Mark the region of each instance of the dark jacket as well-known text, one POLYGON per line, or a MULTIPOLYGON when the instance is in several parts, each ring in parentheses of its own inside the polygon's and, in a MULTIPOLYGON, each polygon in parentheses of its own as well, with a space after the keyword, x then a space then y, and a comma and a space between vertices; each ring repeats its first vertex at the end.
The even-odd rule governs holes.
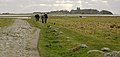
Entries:
POLYGON ((39 18, 41 17, 37 14, 36 16, 35 14, 35 18, 39 18))
POLYGON ((47 13, 46 15, 45 13, 44 16, 47 20, 48 16, 47 13))

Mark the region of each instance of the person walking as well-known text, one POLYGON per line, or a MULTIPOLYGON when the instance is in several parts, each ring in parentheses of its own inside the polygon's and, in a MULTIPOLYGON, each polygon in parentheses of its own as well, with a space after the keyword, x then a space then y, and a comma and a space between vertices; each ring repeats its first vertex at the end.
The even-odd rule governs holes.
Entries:
POLYGON ((45 18, 44 22, 47 23, 48 16, 46 12, 44 15, 44 20, 45 18))
POLYGON ((43 14, 41 17, 42 21, 42 23, 45 23, 45 16, 43 14))
POLYGON ((38 22, 40 17, 37 13, 35 16, 36 22, 38 22))

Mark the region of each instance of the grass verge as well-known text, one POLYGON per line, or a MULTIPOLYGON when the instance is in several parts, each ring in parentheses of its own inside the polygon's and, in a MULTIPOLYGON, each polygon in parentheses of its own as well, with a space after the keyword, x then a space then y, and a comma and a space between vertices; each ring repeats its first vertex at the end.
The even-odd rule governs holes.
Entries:
POLYGON ((0 27, 9 26, 13 23, 13 19, 9 18, 0 18, 0 27))
POLYGON ((120 27, 119 29, 120 23, 120 17, 90 17, 82 18, 76 17, 70 16, 72 17, 66 17, 62 16, 62 17, 57 16, 55 17, 51 16, 53 17, 49 17, 48 22, 47 24, 42 24, 41 21, 36 23, 34 19, 28 20, 29 23, 33 26, 41 29, 41 34, 39 42, 39 48, 38 46, 40 53, 41 57, 102 57, 102 54, 98 53, 88 54, 86 53, 90 50, 99 50, 104 47, 108 47, 109 48, 113 51, 115 51, 120 50, 120 41, 119 43, 120 37, 120 27), (85 44, 89 47, 85 48, 81 48, 80 46, 81 44, 85 44))

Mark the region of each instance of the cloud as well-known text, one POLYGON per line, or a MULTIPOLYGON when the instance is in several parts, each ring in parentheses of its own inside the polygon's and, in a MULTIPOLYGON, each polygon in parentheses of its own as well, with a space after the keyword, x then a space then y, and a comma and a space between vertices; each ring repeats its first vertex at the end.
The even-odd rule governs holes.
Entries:
POLYGON ((108 1, 101 1, 104 3, 108 3, 108 1))
POLYGON ((91 0, 94 1, 99 1, 97 0, 91 0))
POLYGON ((47 4, 38 4, 41 6, 47 6, 47 4))
POLYGON ((70 10, 72 8, 73 4, 68 4, 70 3, 66 4, 53 4, 53 6, 58 7, 61 9, 68 10, 70 10))
POLYGON ((72 3, 74 1, 66 0, 67 1, 64 0, 60 1, 62 0, 57 0, 56 3, 72 3))
POLYGON ((48 11, 55 10, 68 9, 66 10, 76 9, 76 7, 85 8, 89 8, 87 9, 91 8, 101 10, 103 9, 112 11, 113 12, 116 14, 120 14, 120 13, 119 9, 120 10, 119 6, 120 4, 120 0, 0 0, 0 12, 26 12, 41 11, 48 11))

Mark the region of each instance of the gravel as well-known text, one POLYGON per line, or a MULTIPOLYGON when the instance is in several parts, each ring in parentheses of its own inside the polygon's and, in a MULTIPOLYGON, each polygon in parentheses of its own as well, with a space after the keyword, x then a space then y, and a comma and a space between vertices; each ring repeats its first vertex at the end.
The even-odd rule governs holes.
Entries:
POLYGON ((0 33, 0 57, 32 57, 30 54, 31 51, 26 49, 27 48, 31 48, 29 47, 30 43, 29 43, 33 37, 32 32, 35 28, 30 26, 28 22, 24 20, 16 19, 12 26, 10 26, 2 31, 0 33))

